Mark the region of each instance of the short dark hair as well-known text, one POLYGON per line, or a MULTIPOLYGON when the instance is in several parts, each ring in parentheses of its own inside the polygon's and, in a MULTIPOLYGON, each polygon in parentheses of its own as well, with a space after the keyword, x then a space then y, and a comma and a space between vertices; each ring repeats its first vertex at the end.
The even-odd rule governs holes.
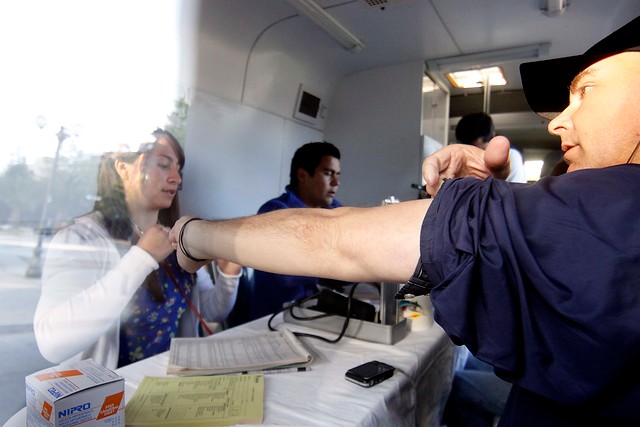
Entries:
POLYGON ((455 130, 456 141, 463 144, 472 145, 478 138, 482 138, 482 142, 489 142, 495 133, 495 128, 491 117, 487 114, 483 112, 473 113, 463 116, 458 123, 455 130))
POLYGON ((330 156, 340 160, 340 153, 339 149, 329 142, 323 141, 321 142, 312 142, 305 144, 297 149, 291 161, 290 176, 290 181, 289 185, 293 188, 296 188, 298 184, 297 171, 300 168, 304 169, 310 176, 312 176, 324 156, 330 156))

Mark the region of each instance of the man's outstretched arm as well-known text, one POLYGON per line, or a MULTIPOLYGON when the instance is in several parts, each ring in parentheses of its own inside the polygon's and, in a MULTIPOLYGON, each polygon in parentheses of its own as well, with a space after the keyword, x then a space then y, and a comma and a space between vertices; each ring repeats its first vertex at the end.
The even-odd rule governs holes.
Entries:
POLYGON ((405 282, 414 271, 420 252, 419 241, 422 222, 431 200, 417 200, 371 208, 297 209, 279 210, 259 215, 223 221, 191 221, 182 229, 189 217, 182 217, 175 225, 170 234, 174 246, 177 250, 180 265, 188 271, 194 271, 202 264, 187 258, 178 243, 179 238, 182 233, 182 246, 191 257, 197 259, 221 258, 246 266, 275 273, 329 278, 348 281, 376 281, 405 282))
POLYGON ((444 147, 425 159, 422 166, 422 171, 426 184, 426 190, 430 195, 435 196, 445 178, 472 177, 484 179, 491 175, 497 178, 506 179, 509 175, 510 168, 509 159, 509 152, 510 144, 507 138, 500 136, 492 138, 485 151, 475 146, 460 144, 454 144, 444 147))

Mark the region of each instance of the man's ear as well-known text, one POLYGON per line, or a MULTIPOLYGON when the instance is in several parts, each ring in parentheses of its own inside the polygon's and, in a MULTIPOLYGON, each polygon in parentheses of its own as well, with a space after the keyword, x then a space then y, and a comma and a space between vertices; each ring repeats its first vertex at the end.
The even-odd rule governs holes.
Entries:
POLYGON ((123 182, 127 180, 129 176, 128 164, 120 160, 115 160, 115 167, 116 171, 122 180, 123 182))
POLYGON ((297 178, 299 183, 304 183, 309 177, 309 175, 307 171, 303 168, 298 168, 297 171, 297 178))

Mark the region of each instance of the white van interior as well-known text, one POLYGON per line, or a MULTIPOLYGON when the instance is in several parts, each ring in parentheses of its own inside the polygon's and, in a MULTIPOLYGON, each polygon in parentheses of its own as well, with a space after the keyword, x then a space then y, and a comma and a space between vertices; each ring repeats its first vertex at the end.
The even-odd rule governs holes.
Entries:
POLYGON ((0 356, 4 361, 5 386, 0 391, 0 423, 24 406, 24 376, 49 365, 39 354, 31 328, 41 282, 36 271, 51 235, 72 218, 90 211, 95 199, 95 172, 101 152, 138 141, 159 126, 171 128, 182 143, 187 158, 180 197, 182 213, 207 218, 228 218, 254 214, 262 203, 280 194, 289 181, 290 160, 295 150, 305 142, 326 140, 340 148, 342 173, 338 197, 345 206, 373 206, 392 196, 402 201, 420 198, 422 159, 440 147, 455 142, 454 127, 462 115, 483 110, 493 116, 497 133, 506 136, 532 166, 530 180, 537 179, 544 156, 559 149, 559 139, 548 134, 547 121, 530 111, 522 92, 518 66, 526 61, 580 54, 640 12, 638 0, 288 0, 120 0, 87 2, 80 0, 26 1, 0 4, 0 52, 4 59, 0 82, 5 141, 0 159, 0 246, 4 255, 0 267, 0 290, 4 303, 0 334, 0 356), (481 75, 473 88, 456 87, 446 73, 500 67, 506 83, 501 85, 481 75))

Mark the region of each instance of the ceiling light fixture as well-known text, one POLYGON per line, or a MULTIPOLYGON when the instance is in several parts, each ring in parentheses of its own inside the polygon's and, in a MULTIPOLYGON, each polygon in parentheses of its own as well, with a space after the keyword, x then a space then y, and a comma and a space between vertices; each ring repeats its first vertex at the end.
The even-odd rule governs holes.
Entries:
POLYGON ((502 86, 508 84, 503 72, 503 70, 499 67, 495 66, 486 68, 461 71, 457 71, 446 73, 448 79, 455 88, 471 88, 484 87, 487 83, 491 86, 502 86))
MULTIPOLYGON (((453 56, 427 60, 426 65, 433 79, 437 81, 443 87, 451 87, 451 80, 446 74, 448 73, 469 70, 476 70, 500 65, 504 63, 516 60, 537 59, 548 55, 550 43, 540 43, 490 51, 486 51, 469 54, 453 56)), ((486 89, 489 85, 484 85, 486 89)))
POLYGON ((293 6, 303 15, 312 20, 343 46, 347 50, 353 53, 359 53, 364 48, 365 44, 331 16, 320 6, 312 0, 287 0, 293 6))
POLYGON ((536 59, 548 54, 550 43, 539 43, 535 44, 522 46, 491 51, 487 51, 470 54, 454 56, 428 60, 426 62, 428 69, 434 71, 451 71, 465 69, 470 69, 498 65, 503 62, 522 59, 536 59))

